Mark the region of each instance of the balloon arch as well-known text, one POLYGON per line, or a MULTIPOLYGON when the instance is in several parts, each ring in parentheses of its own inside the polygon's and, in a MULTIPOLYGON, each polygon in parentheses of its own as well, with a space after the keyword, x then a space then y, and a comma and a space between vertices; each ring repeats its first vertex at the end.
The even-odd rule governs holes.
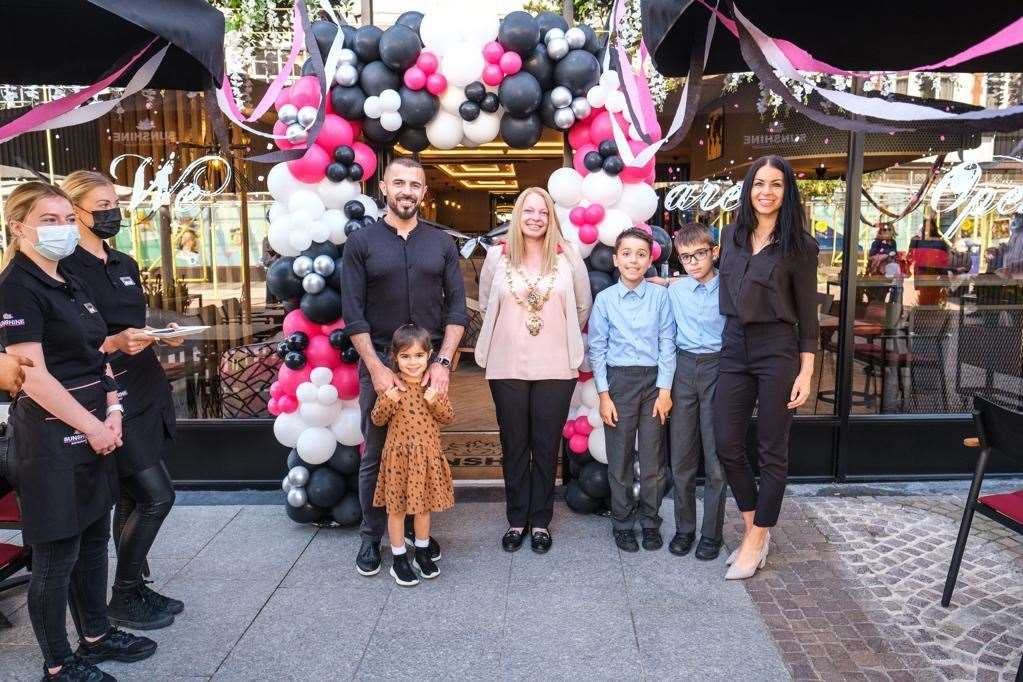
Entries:
MULTIPOLYGON (((357 354, 345 332, 341 306, 341 256, 347 236, 381 215, 376 203, 361 190, 377 171, 376 151, 397 143, 411 151, 473 147, 499 139, 512 148, 529 148, 538 142, 544 126, 566 132, 574 166, 557 169, 547 182, 564 235, 585 257, 594 296, 613 281, 612 245, 620 232, 635 225, 653 234, 655 261, 665 263, 671 250, 668 236, 661 228, 647 225, 659 203, 653 188, 654 158, 647 141, 661 136, 642 74, 626 73, 627 83, 612 69, 594 30, 583 23, 571 28, 559 14, 515 11, 501 19, 460 5, 456 14, 407 12, 386 30, 316 21, 306 26, 320 52, 303 66, 305 75, 273 96, 278 119, 271 137, 290 158, 272 167, 266 181, 275 201, 270 212, 269 243, 282 256, 267 272, 268 289, 289 311, 283 323, 285 338, 277 348, 284 364, 270 389, 275 439, 291 449, 284 486, 289 516, 296 521, 353 525, 359 523, 358 470, 362 438, 358 400, 357 354)), ((597 407, 597 393, 587 364, 583 366, 564 432, 576 476, 565 494, 570 507, 584 513, 601 509, 608 494, 604 433, 597 407)))

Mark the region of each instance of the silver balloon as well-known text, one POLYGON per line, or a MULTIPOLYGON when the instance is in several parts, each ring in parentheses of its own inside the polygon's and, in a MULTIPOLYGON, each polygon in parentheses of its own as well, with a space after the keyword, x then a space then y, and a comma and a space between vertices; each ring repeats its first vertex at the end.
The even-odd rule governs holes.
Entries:
POLYGON ((565 32, 564 37, 570 48, 575 49, 581 49, 585 45, 586 39, 586 35, 579 27, 572 27, 565 32))
POLYGON ((316 294, 322 292, 326 285, 325 279, 320 275, 314 272, 306 275, 303 279, 302 284, 303 288, 307 293, 316 294))
POLYGON ((358 80, 358 72, 354 65, 348 63, 339 65, 335 73, 335 80, 337 84, 346 87, 355 85, 358 80))
POLYGON ((308 482, 310 475, 309 469, 304 466, 299 465, 290 469, 287 477, 293 487, 302 487, 308 482))
POLYGON ((285 476, 282 482, 281 486, 282 490, 286 493, 293 489, 293 485, 290 480, 289 476, 285 476))
POLYGON ((293 507, 301 507, 305 505, 308 500, 306 492, 303 488, 294 488, 287 493, 287 503, 293 507))
POLYGON ((572 93, 566 86, 556 86, 551 92, 551 104, 557 109, 565 108, 571 105, 573 100, 572 93))
POLYGON ((571 108, 565 107, 554 110, 554 123, 559 129, 566 130, 572 126, 575 122, 576 118, 571 108))
POLYGON ((559 28, 555 27, 548 30, 544 37, 545 43, 549 45, 552 40, 559 39, 563 39, 565 36, 565 32, 559 28))
POLYGON ((313 271, 313 260, 307 256, 299 256, 294 259, 292 268, 295 275, 301 278, 303 278, 313 271))
POLYGON ((335 266, 335 261, 328 255, 322 254, 317 256, 313 262, 313 272, 327 278, 334 272, 335 266))
POLYGON ((304 144, 307 140, 308 136, 307 131, 302 125, 296 122, 289 125, 285 133, 286 139, 291 143, 297 145, 304 144))
POLYGON ((580 96, 572 100, 571 109, 577 119, 583 119, 590 115, 592 108, 586 97, 580 96))
POLYGON ((297 122, 298 110, 295 105, 289 103, 282 106, 278 112, 278 118, 287 125, 297 122))
POLYGON ((632 500, 638 502, 640 498, 641 485, 639 481, 635 481, 632 487, 632 500))
POLYGON ((307 129, 311 127, 315 122, 317 114, 317 107, 305 106, 298 110, 297 121, 301 126, 307 129))
POLYGON ((566 56, 570 50, 570 47, 567 41, 563 38, 554 38, 547 45, 548 56, 553 60, 557 61, 560 60, 566 56))
POLYGON ((339 64, 344 64, 355 65, 358 60, 356 53, 353 50, 346 48, 339 51, 339 64))

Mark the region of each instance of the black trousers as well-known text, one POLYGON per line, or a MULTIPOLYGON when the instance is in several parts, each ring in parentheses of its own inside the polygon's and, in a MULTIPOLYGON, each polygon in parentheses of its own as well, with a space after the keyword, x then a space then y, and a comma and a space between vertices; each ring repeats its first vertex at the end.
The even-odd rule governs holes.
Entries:
MULTIPOLYGON (((362 510, 361 533, 364 538, 380 542, 386 530, 387 516, 385 507, 377 507, 372 504, 377 484, 380 462, 388 426, 375 426, 370 417, 377 398, 370 374, 364 363, 359 362, 360 387, 359 392, 362 432, 364 436, 363 453, 360 461, 359 476, 359 497, 362 510)), ((378 352, 381 361, 389 366, 389 357, 378 352)))
POLYGON ((503 469, 506 491, 507 519, 510 527, 526 527, 547 528, 552 520, 555 476, 563 429, 569 410, 576 379, 527 381, 523 380, 502 379, 489 381, 497 417, 503 454, 503 469))
POLYGON ((162 462, 120 479, 120 491, 114 523, 114 537, 118 559, 113 590, 118 591, 129 591, 139 588, 142 584, 146 558, 164 521, 175 502, 175 493, 166 465, 162 462))
POLYGON ((59 666, 73 653, 67 638, 66 617, 69 601, 74 611, 75 620, 84 636, 97 637, 106 633, 110 628, 107 612, 106 592, 108 563, 107 547, 110 536, 110 514, 101 516, 78 535, 50 542, 32 544, 32 567, 28 597, 28 608, 30 619, 47 667, 59 666))
POLYGON ((795 327, 786 323, 744 324, 729 316, 723 335, 718 379, 713 406, 714 433, 719 457, 740 512, 755 511, 754 524, 760 527, 773 527, 777 522, 785 490, 788 467, 789 434, 793 412, 787 407, 799 365, 797 334, 795 327), (746 435, 755 404, 757 409, 757 459, 759 471, 759 489, 746 453, 746 435))

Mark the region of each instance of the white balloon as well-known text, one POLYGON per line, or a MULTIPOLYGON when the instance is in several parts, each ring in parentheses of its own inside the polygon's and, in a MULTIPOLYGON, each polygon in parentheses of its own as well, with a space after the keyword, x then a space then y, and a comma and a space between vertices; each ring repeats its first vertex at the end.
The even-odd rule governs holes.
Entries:
POLYGON ((617 71, 611 70, 610 69, 600 74, 599 83, 607 92, 617 90, 620 84, 620 77, 617 71))
POLYGON ((356 199, 362 203, 364 208, 364 215, 378 220, 381 214, 375 200, 368 196, 363 194, 359 194, 356 199))
POLYGON ((583 197, 582 190, 583 179, 574 168, 564 167, 556 170, 552 173, 548 181, 548 190, 556 203, 560 206, 570 208, 578 204, 583 197))
POLYGON ((594 428, 589 435, 588 440, 588 447, 590 455, 597 461, 606 465, 607 459, 605 433, 603 425, 594 428))
POLYGON ((278 442, 285 446, 290 448, 296 446, 300 434, 306 429, 306 425, 297 411, 290 413, 283 413, 275 418, 273 429, 274 435, 278 442))
POLYGON ((315 402, 317 397, 317 386, 310 382, 302 382, 296 390, 296 397, 300 404, 310 402, 315 402))
POLYGON ((493 113, 481 112, 479 116, 473 121, 463 121, 463 129, 466 138, 476 144, 482 144, 490 142, 497 138, 500 131, 500 125, 501 117, 497 112, 493 113))
POLYGON ((621 232, 633 226, 633 222, 627 214, 616 208, 606 209, 604 218, 598 227, 598 238, 601 243, 613 247, 618 236, 621 232))
MULTIPOLYGON (((462 141, 460 143, 461 146, 468 149, 474 149, 479 147, 481 144, 474 141, 463 135, 462 141)), ((465 122, 463 120, 463 127, 465 122)))
POLYGON ((581 398, 582 404, 589 408, 596 408, 599 403, 599 395, 596 387, 595 380, 591 379, 580 383, 581 391, 581 398))
POLYGON ((306 382, 316 388, 322 387, 330 384, 333 378, 333 373, 331 369, 327 367, 316 367, 310 371, 310 382, 306 382))
MULTIPOLYGON (((332 406, 338 403, 338 391, 336 387, 331 384, 321 385, 317 390, 317 401, 323 405, 332 406)), ((321 370, 326 368, 317 368, 321 370)), ((343 405, 340 406, 343 410, 343 405)))
POLYGON ((363 107, 364 112, 367 117, 376 119, 380 117, 383 111, 383 109, 380 97, 375 95, 371 95, 365 99, 363 107))
POLYGON ((271 205, 268 211, 268 221, 272 223, 273 222, 280 217, 287 214, 287 207, 283 202, 274 201, 271 205))
POLYGON ((438 57, 442 57, 449 46, 458 40, 456 33, 457 23, 453 22, 449 12, 445 12, 438 7, 437 11, 426 12, 420 24, 420 38, 425 48, 435 53, 438 57))
POLYGON ((580 256, 585 259, 589 257, 596 246, 596 242, 592 244, 580 244, 579 247, 580 256))
POLYGON ((440 71, 451 85, 458 87, 463 87, 479 79, 485 66, 485 62, 480 46, 465 42, 458 42, 447 49, 442 60, 440 71))
POLYGON ((312 239, 308 231, 304 228, 294 228, 289 235, 289 243, 294 251, 299 252, 303 251, 309 248, 312 243, 312 239))
POLYGON ((361 416, 359 409, 355 408, 343 408, 339 417, 331 426, 331 430, 338 442, 348 446, 356 446, 363 442, 363 437, 360 426, 361 416))
POLYGON ((456 87, 450 83, 440 96, 440 106, 442 110, 454 115, 458 115, 460 106, 466 99, 463 88, 456 87))
POLYGON ((571 226, 570 215, 571 208, 562 206, 556 203, 555 206, 555 214, 563 232, 566 230, 566 226, 571 226))
POLYGON ((433 147, 443 150, 454 149, 462 140, 463 133, 462 118, 440 110, 435 117, 425 126, 426 135, 433 147))
POLYGON ((582 400, 582 395, 581 384, 577 383, 572 395, 570 402, 570 409, 577 409, 583 405, 582 400))
POLYGON ((500 21, 496 8, 492 3, 481 3, 472 5, 472 14, 466 20, 461 30, 464 39, 471 44, 476 45, 481 49, 483 45, 496 39, 498 34, 500 21))
POLYGON ((639 130, 635 126, 630 123, 628 127, 628 136, 631 140, 638 141, 643 141, 642 136, 639 130))
POLYGON ((619 200, 623 190, 623 183, 620 177, 609 175, 603 170, 587 174, 582 180, 581 189, 583 198, 592 203, 596 203, 606 206, 611 206, 619 200))
POLYGON ((322 202, 327 209, 340 209, 349 201, 360 193, 360 187, 359 183, 347 180, 339 182, 334 182, 325 177, 316 185, 316 191, 322 202))
POLYGON ((401 127, 403 122, 400 114, 396 111, 385 111, 380 117, 380 121, 381 127, 390 132, 396 131, 401 127))
POLYGON ((359 398, 355 398, 350 400, 342 400, 343 409, 351 409, 360 410, 359 398))
POLYGON ((271 168, 267 175, 267 189, 276 201, 287 203, 293 193, 298 190, 306 186, 296 179, 289 170, 286 163, 279 163, 271 168))
POLYGON ((603 424, 600 414, 599 409, 590 409, 587 415, 587 420, 594 429, 602 428, 603 424))
MULTIPOLYGON (((592 369, 590 364, 589 357, 588 353, 584 353, 579 369, 585 372, 590 372, 592 369)), ((588 347, 588 333, 584 332, 582 335, 582 339, 583 347, 586 348, 588 347)))
POLYGON ((604 106, 607 96, 606 91, 599 85, 594 85, 587 91, 586 98, 592 108, 596 109, 604 106))
POLYGON ((319 243, 329 241, 330 229, 322 220, 313 220, 307 227, 307 231, 312 241, 319 243))
POLYGON ((293 215, 297 212, 302 211, 308 213, 310 219, 314 220, 320 217, 323 213, 325 209, 324 203, 314 190, 310 189, 301 189, 294 192, 287 202, 289 213, 293 215))
POLYGON ((330 427, 338 418, 342 410, 342 406, 336 402, 332 404, 322 404, 314 399, 313 401, 301 403, 298 410, 304 422, 312 427, 330 427))
POLYGON ((605 103, 605 107, 609 112, 616 113, 623 111, 626 107, 626 102, 625 95, 621 90, 616 90, 608 94, 607 99, 605 103))
POLYGON ((336 448, 336 441, 331 431, 323 427, 314 427, 305 429, 298 438, 295 448, 300 458, 307 463, 315 465, 322 464, 331 458, 336 448))
POLYGON ((300 253, 292 248, 290 240, 291 221, 289 216, 285 214, 272 221, 269 227, 268 234, 268 240, 272 249, 283 256, 295 256, 300 253))
POLYGON ((399 110, 401 103, 401 99, 398 91, 391 89, 385 89, 380 93, 379 98, 381 106, 383 112, 396 112, 399 110))
POLYGON ((339 245, 345 243, 347 236, 345 233, 344 228, 348 220, 341 209, 328 209, 320 220, 327 226, 329 234, 328 238, 330 242, 339 245))
POLYGON ((658 197, 653 187, 643 182, 639 183, 629 183, 624 185, 621 196, 612 208, 619 209, 629 216, 633 222, 646 222, 656 212, 658 204, 658 197))

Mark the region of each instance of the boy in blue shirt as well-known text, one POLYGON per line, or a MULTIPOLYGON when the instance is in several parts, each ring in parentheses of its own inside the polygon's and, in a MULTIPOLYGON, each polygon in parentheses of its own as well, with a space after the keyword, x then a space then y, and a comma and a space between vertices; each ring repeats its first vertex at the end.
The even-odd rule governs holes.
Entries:
POLYGON ((628 552, 639 551, 634 526, 638 515, 645 549, 654 551, 662 546, 659 510, 666 482, 662 435, 666 418, 671 409, 671 389, 675 366, 675 328, 666 288, 644 281, 651 263, 652 237, 642 230, 631 228, 619 234, 615 246, 614 263, 620 274, 620 281, 597 295, 589 320, 589 356, 600 401, 600 414, 604 422, 614 536, 617 547, 628 552), (630 499, 635 480, 634 460, 638 456, 640 470, 640 491, 637 499, 630 499), (634 451, 638 431, 638 447, 634 451))
POLYGON ((688 276, 670 285, 667 291, 676 326, 675 343, 677 354, 672 396, 670 455, 674 484, 673 490, 676 532, 668 547, 671 553, 680 556, 688 554, 695 540, 696 518, 695 481, 699 464, 701 445, 706 476, 703 503, 704 512, 700 540, 695 553, 696 559, 711 560, 717 557, 721 548, 726 488, 725 474, 716 454, 712 415, 712 402, 718 375, 718 363, 725 318, 719 311, 718 274, 713 264, 719 252, 710 229, 703 225, 691 223, 683 226, 675 235, 676 252, 688 276))

